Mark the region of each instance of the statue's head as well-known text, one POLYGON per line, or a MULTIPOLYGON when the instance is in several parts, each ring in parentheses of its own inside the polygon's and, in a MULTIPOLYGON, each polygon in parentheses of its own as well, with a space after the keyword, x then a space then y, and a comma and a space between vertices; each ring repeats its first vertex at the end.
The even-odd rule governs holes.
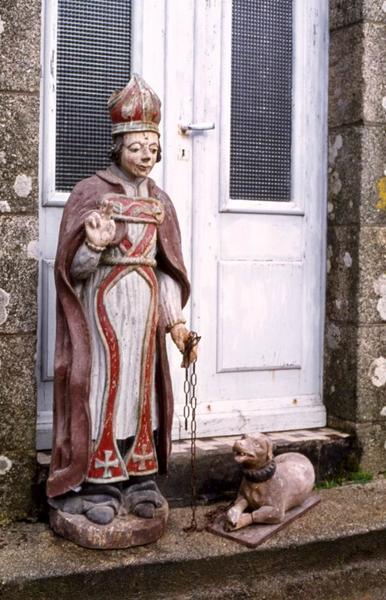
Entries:
POLYGON ((112 94, 108 102, 108 106, 112 121, 113 144, 111 154, 111 159, 127 173, 136 177, 147 176, 153 168, 154 164, 161 159, 161 152, 159 140, 159 124, 161 115, 160 111, 161 103, 157 95, 140 76, 134 74, 125 88, 112 94))

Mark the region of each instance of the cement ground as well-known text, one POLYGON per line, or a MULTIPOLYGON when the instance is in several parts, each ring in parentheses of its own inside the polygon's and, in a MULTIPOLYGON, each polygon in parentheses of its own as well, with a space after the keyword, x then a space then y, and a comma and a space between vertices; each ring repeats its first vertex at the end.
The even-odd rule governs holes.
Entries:
MULTIPOLYGON (((89 600, 151 600, 234 600, 258 599, 263 600, 314 600, 384 600, 386 596, 386 481, 384 477, 364 485, 350 485, 321 491, 322 503, 256 550, 252 550, 204 531, 188 534, 182 528, 189 523, 190 511, 186 508, 172 509, 167 534, 154 545, 122 551, 100 551, 83 549, 57 537, 43 523, 20 523, 0 529, 0 598, 8 600, 60 600, 70 598, 89 600)), ((204 525, 206 513, 213 508, 201 507, 198 512, 199 522, 204 525)))

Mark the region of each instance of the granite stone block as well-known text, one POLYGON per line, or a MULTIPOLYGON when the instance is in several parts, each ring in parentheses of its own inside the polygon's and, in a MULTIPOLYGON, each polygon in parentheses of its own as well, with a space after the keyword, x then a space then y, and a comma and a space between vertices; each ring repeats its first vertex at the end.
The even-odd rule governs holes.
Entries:
POLYGON ((327 410, 328 418, 334 417, 355 422, 357 413, 357 374, 358 352, 358 331, 356 326, 352 324, 337 323, 327 320, 326 327, 324 361, 324 400, 327 410))
POLYGON ((329 419, 329 426, 348 432, 356 436, 356 444, 358 448, 358 452, 359 462, 357 466, 360 470, 376 474, 386 472, 386 419, 370 422, 356 422, 349 420, 339 419, 330 414, 329 419))
POLYGON ((380 123, 386 123, 386 22, 383 24, 365 23, 363 27, 364 37, 363 75, 365 80, 364 97, 364 103, 363 108, 365 121, 380 123))
POLYGON ((11 521, 24 519, 31 515, 33 508, 33 499, 32 488, 36 473, 37 464, 36 461, 36 453, 29 451, 8 451, 2 448, 0 456, 0 525, 11 521))
POLYGON ((383 0, 330 0, 329 4, 330 8, 330 29, 332 30, 343 27, 349 26, 362 21, 370 21, 382 23, 386 23, 386 7, 383 0))
POLYGON ((33 95, 11 94, 0 94, 2 109, 0 113, 0 214, 10 213, 36 213, 38 209, 38 168, 39 146, 39 98, 33 95))
POLYGON ((362 166, 362 149, 363 141, 362 126, 350 126, 338 131, 329 132, 329 150, 328 220, 330 225, 358 225, 360 217, 361 193, 362 166))
POLYGON ((386 420, 382 423, 361 423, 357 424, 356 429, 357 438, 361 449, 361 457, 360 466, 362 470, 374 473, 386 472, 386 449, 385 445, 386 439, 386 420))
POLYGON ((360 220, 363 225, 382 225, 386 226, 386 209, 379 209, 379 183, 384 176, 386 153, 386 125, 381 125, 377 126, 363 126, 362 131, 361 172, 360 220))
POLYGON ((7 449, 21 452, 26 449, 35 450, 36 420, 36 377, 35 372, 36 350, 36 337, 32 335, 23 335, 19 336, 9 335, 2 335, 0 339, 0 363, 3 373, 7 375, 0 378, 0 411, 1 417, 0 440, 0 453, 7 449))
POLYGON ((40 37, 41 19, 41 0, 2 0, 0 12, 1 25, 0 44, 1 62, 2 68, 0 72, 0 90, 29 91, 39 91, 40 81, 40 55, 41 41, 40 37))
POLYGON ((386 225, 386 210, 379 209, 379 182, 384 176, 386 149, 386 126, 380 126, 357 125, 331 131, 329 138, 329 175, 328 198, 328 220, 330 225, 342 225, 365 224, 386 225))
POLYGON ((327 247, 327 279, 326 310, 327 318, 333 321, 340 322, 357 322, 357 303, 358 277, 359 267, 358 261, 359 243, 358 229, 352 226, 330 226, 328 230, 327 247))
POLYGON ((35 333, 37 325, 37 296, 38 256, 37 243, 38 233, 37 218, 30 216, 11 216, 2 215, 0 219, 0 238, 2 242, 2 259, 0 263, 0 289, 3 295, 0 299, 0 306, 3 310, 0 327, 0 333, 35 333))
POLYGON ((363 5, 365 0, 329 0, 330 29, 333 30, 351 25, 362 21, 364 9, 363 5))
POLYGON ((362 25, 358 24, 346 29, 340 29, 331 33, 330 48, 329 95, 329 127, 335 127, 360 121, 363 115, 363 89, 364 83, 362 69, 362 63, 364 48, 364 35, 362 25))
POLYGON ((357 406, 357 417, 358 421, 363 422, 382 421, 386 424, 386 416, 385 412, 386 402, 386 323, 385 325, 361 327, 359 330, 358 343, 357 384, 357 393, 358 397, 357 406))
POLYGON ((386 226, 364 226, 360 228, 359 239, 359 267, 358 290, 358 322, 364 324, 381 324, 386 330, 386 283, 384 280, 386 259, 386 226))

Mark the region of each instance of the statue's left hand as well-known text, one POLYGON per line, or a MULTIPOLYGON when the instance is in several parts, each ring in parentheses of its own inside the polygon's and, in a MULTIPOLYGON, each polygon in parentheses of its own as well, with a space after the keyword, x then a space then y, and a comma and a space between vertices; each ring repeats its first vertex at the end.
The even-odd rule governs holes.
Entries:
MULTIPOLYGON (((178 323, 172 327, 170 331, 173 341, 182 354, 185 354, 186 347, 190 337, 190 331, 186 328, 184 324, 178 323)), ((186 368, 191 364, 197 360, 198 351, 197 344, 192 346, 188 356, 183 358, 181 366, 186 368)))

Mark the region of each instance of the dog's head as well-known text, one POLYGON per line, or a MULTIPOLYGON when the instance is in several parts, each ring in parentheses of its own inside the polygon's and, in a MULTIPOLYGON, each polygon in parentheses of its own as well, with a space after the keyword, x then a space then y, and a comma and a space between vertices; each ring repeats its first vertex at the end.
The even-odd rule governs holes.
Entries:
POLYGON ((242 465, 243 467, 253 469, 258 469, 263 467, 271 461, 273 457, 273 445, 270 439, 265 434, 258 433, 253 436, 245 435, 239 440, 234 443, 233 448, 234 457, 237 463, 242 465))

